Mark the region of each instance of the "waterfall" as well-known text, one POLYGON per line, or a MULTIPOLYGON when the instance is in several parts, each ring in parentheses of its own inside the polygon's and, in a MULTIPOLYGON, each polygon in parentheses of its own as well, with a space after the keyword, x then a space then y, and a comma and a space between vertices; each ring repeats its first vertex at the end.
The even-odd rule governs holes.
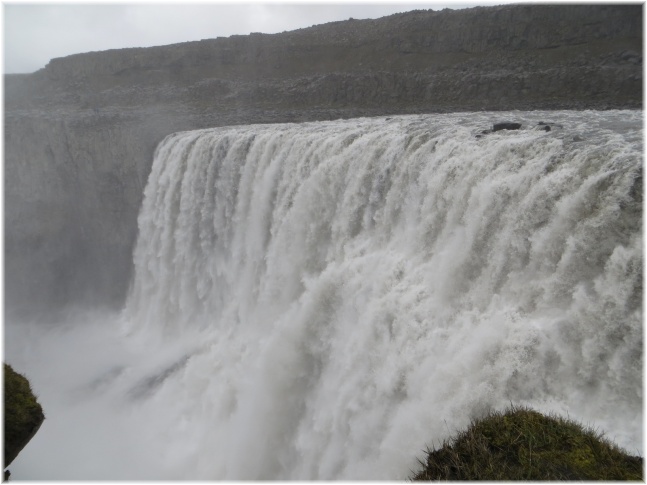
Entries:
POLYGON ((511 403, 566 415, 594 425, 631 452, 642 452, 642 246, 642 111, 557 111, 404 116, 297 124, 237 126, 171 134, 157 148, 139 218, 139 238, 134 253, 135 277, 121 322, 129 340, 150 362, 145 379, 118 372, 138 423, 155 420, 151 440, 165 451, 156 471, 172 478, 229 479, 406 479, 426 446, 433 447, 491 409, 501 410, 511 403), (502 116, 523 123, 522 130, 480 133, 502 116))

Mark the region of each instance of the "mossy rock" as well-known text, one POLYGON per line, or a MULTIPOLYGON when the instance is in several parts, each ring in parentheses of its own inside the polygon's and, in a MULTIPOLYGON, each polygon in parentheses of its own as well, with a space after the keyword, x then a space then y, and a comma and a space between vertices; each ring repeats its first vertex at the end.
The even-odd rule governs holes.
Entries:
POLYGON ((45 418, 41 407, 32 391, 28 380, 23 376, 15 372, 8 364, 4 364, 4 469, 9 465, 37 432, 45 418))
POLYGON ((502 413, 493 413, 483 419, 474 421, 468 428, 436 450, 427 451, 427 458, 422 470, 412 477, 413 480, 626 480, 643 480, 643 458, 629 456, 597 432, 583 427, 576 422, 555 416, 547 416, 526 408, 513 407, 502 413))

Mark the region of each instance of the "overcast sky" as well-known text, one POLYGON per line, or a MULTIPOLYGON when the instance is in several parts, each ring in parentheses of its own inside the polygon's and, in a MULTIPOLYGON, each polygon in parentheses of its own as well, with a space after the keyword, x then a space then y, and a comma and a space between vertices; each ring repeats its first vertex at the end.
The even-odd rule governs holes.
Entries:
POLYGON ((52 4, 30 4, 22 2, 4 2, 3 7, 4 39, 4 73, 28 73, 42 68, 53 58, 84 52, 129 47, 146 47, 256 32, 273 33, 296 29, 338 20, 374 18, 416 9, 464 8, 479 5, 509 4, 511 0, 491 1, 434 1, 407 0, 403 2, 377 3, 357 0, 352 4, 348 2, 326 3, 301 2, 297 3, 240 2, 184 4, 157 3, 119 4, 52 4))

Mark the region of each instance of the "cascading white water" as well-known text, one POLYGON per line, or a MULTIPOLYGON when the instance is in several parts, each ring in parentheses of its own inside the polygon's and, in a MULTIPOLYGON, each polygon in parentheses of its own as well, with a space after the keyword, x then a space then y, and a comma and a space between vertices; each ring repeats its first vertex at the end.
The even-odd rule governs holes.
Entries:
POLYGON ((154 477, 232 479, 403 479, 409 476, 426 445, 433 446, 490 409, 502 409, 511 403, 529 405, 540 411, 567 414, 599 428, 631 452, 642 452, 642 113, 637 111, 432 114, 428 115, 298 124, 231 127, 172 134, 158 147, 140 215, 133 287, 121 319, 139 363, 116 366, 107 383, 130 421, 139 423, 138 439, 159 450, 154 477), (474 136, 503 116, 521 121, 526 129, 474 136), (553 123, 550 133, 534 128, 539 120, 553 123))

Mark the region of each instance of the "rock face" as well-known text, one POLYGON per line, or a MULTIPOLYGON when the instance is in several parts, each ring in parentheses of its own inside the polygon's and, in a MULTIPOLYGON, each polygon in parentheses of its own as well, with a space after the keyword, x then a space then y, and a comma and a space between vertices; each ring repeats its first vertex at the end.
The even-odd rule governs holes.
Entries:
POLYGON ((136 219, 155 147, 170 132, 231 124, 303 121, 392 114, 487 109, 642 108, 642 5, 514 5, 461 10, 415 11, 374 20, 346 20, 280 34, 255 34, 148 48, 135 48, 80 54, 54 60, 33 75, 5 75, 5 303, 9 315, 25 315, 73 304, 120 306, 126 293, 131 273, 131 252, 137 233, 136 219))

